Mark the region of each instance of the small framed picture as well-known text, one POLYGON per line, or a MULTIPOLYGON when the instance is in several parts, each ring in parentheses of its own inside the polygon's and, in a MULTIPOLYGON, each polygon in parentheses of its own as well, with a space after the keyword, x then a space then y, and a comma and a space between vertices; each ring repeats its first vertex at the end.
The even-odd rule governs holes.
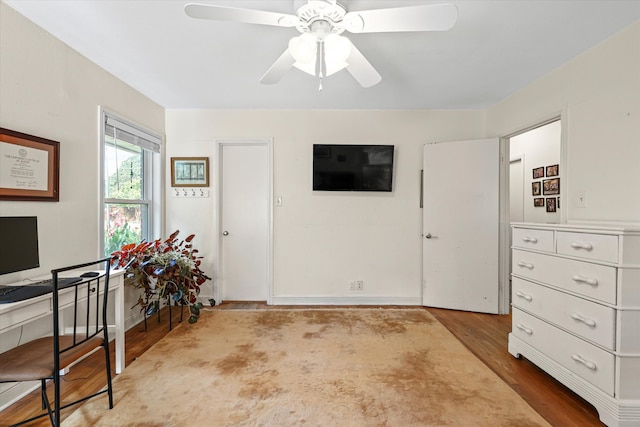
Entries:
POLYGON ((551 177, 558 176, 559 172, 559 165, 557 164, 555 165, 547 166, 546 169, 546 177, 551 177))
POLYGON ((543 195, 555 195, 559 194, 560 186, 559 188, 560 179, 558 178, 551 178, 553 179, 549 179, 543 180, 543 195))
POLYGON ((544 167, 533 168, 533 179, 543 178, 544 177, 545 169, 544 167))
POLYGON ((546 212, 556 212, 556 198, 546 198, 546 212))
POLYGON ((541 198, 535 198, 533 199, 534 205, 534 207, 544 207, 545 205, 544 198, 540 197, 541 198))
POLYGON ((539 181, 535 181, 533 182, 532 183, 532 195, 535 196, 541 195, 541 182, 539 181))
POLYGON ((171 187, 209 187, 209 157, 171 157, 171 187))

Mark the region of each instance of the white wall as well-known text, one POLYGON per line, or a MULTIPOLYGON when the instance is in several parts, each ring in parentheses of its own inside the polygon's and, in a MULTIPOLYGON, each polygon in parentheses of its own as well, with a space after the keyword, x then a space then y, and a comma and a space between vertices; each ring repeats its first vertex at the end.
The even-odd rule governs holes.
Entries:
POLYGON ((15 215, 38 215, 39 228, 41 269, 0 276, 1 284, 40 274, 46 274, 53 268, 98 256, 99 210, 99 130, 98 109, 101 105, 164 135, 164 109, 106 72, 2 3, 0 8, 0 127, 38 136, 60 142, 60 199, 59 203, 45 202, 0 201, 0 214, 4 216, 15 215))
POLYGON ((541 187, 543 179, 533 179, 532 169, 536 168, 559 164, 561 155, 561 121, 556 121, 510 138, 509 146, 511 158, 518 155, 522 155, 524 168, 523 205, 523 222, 560 223, 560 210, 552 213, 546 211, 546 207, 534 207, 533 199, 551 197, 555 198, 563 196, 544 196, 541 189, 541 196, 532 196, 532 181, 540 182, 541 187))
MULTIPOLYGON (((0 276, 0 284, 10 283, 28 277, 48 274, 52 268, 87 261, 99 256, 99 215, 100 209, 99 178, 99 130, 98 109, 101 105, 162 134, 164 133, 164 109, 92 63, 32 23, 4 4, 0 2, 0 127, 54 140, 60 142, 60 202, 0 201, 0 216, 38 216, 41 268, 0 276)), ((20 338, 24 341, 41 335, 51 328, 50 318, 27 327, 14 329, 0 337, 0 352, 15 346, 20 338)), ((0 390, 0 407, 25 389, 26 384, 16 386, 3 384, 0 390)), ((135 292, 128 291, 128 298, 134 302, 135 292)), ((129 314, 131 318, 138 316, 138 310, 134 309, 129 314)), ((12 244, 2 241, 3 246, 12 244)))
POLYGON ((640 21, 636 23, 491 108, 487 112, 487 134, 491 136, 508 135, 562 113, 566 148, 564 179, 561 198, 569 222, 587 221, 640 223, 640 123, 640 21), (586 194, 586 207, 577 207, 576 199, 580 193, 586 194))
MULTIPOLYGON (((283 207, 274 209, 274 296, 280 301, 304 299, 308 303, 355 296, 346 288, 349 279, 364 279, 365 291, 357 294, 362 302, 373 299, 399 303, 421 303, 421 210, 419 206, 419 194, 422 145, 427 142, 476 138, 483 133, 483 113, 478 111, 385 111, 307 110, 303 111, 275 110, 168 110, 166 116, 167 156, 213 156, 214 138, 274 138, 274 195, 283 197, 283 207), (312 191, 312 147, 314 143, 392 144, 396 146, 394 189, 393 193, 332 193, 312 191)), ((216 274, 211 259, 215 256, 216 237, 212 234, 216 213, 213 199, 182 199, 167 197, 167 229, 178 229, 197 234, 195 243, 205 257, 204 270, 216 274)), ((214 169, 212 185, 216 185, 214 169)))

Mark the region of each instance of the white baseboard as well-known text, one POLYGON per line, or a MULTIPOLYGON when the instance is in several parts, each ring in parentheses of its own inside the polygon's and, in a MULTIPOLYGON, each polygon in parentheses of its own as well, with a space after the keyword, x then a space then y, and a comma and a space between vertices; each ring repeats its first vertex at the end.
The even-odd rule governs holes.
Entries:
POLYGON ((270 305, 334 305, 338 306, 345 305, 380 306, 392 305, 405 306, 422 305, 422 299, 419 297, 376 297, 356 296, 342 297, 320 296, 303 297, 291 296, 278 296, 271 298, 270 305))
POLYGON ((40 381, 29 381, 31 382, 10 383, 2 384, 7 387, 0 390, 0 411, 2 411, 23 397, 40 387, 40 381))

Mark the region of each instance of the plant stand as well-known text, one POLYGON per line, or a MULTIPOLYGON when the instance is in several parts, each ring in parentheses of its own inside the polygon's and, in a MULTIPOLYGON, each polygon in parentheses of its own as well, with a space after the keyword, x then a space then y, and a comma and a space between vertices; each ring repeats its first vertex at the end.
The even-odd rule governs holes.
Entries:
MULTIPOLYGON (((157 315, 157 322, 160 323, 160 314, 159 299, 152 306, 153 310, 144 310, 144 326, 145 332, 147 329, 147 317, 155 311, 157 315)), ((169 308, 169 330, 172 331, 172 323, 173 319, 172 314, 172 306, 171 299, 172 301, 171 295, 167 295, 167 304, 169 308)), ((184 305, 180 304, 180 324, 183 320, 184 305)), ((147 302, 148 304, 148 297, 147 302)))

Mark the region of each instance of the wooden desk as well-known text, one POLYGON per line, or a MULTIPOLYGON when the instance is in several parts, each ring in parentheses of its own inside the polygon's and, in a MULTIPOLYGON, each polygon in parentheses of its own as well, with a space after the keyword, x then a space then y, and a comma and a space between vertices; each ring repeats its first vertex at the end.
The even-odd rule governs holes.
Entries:
MULTIPOLYGON (((0 304, 0 334, 13 328, 22 326, 41 318, 48 316, 52 316, 52 294, 51 293, 17 302, 5 304, 0 304)), ((121 373, 125 366, 125 329, 124 306, 124 270, 112 270, 110 274, 109 287, 109 292, 113 294, 115 314, 115 354, 116 374, 121 373)), ((61 296, 65 294, 73 291, 73 287, 59 291, 61 296)), ((26 285, 30 283, 28 280, 15 283, 9 285, 26 285)), ((50 276, 36 278, 36 280, 41 280, 50 278, 50 276)), ((75 276, 79 272, 73 272, 75 276)))

